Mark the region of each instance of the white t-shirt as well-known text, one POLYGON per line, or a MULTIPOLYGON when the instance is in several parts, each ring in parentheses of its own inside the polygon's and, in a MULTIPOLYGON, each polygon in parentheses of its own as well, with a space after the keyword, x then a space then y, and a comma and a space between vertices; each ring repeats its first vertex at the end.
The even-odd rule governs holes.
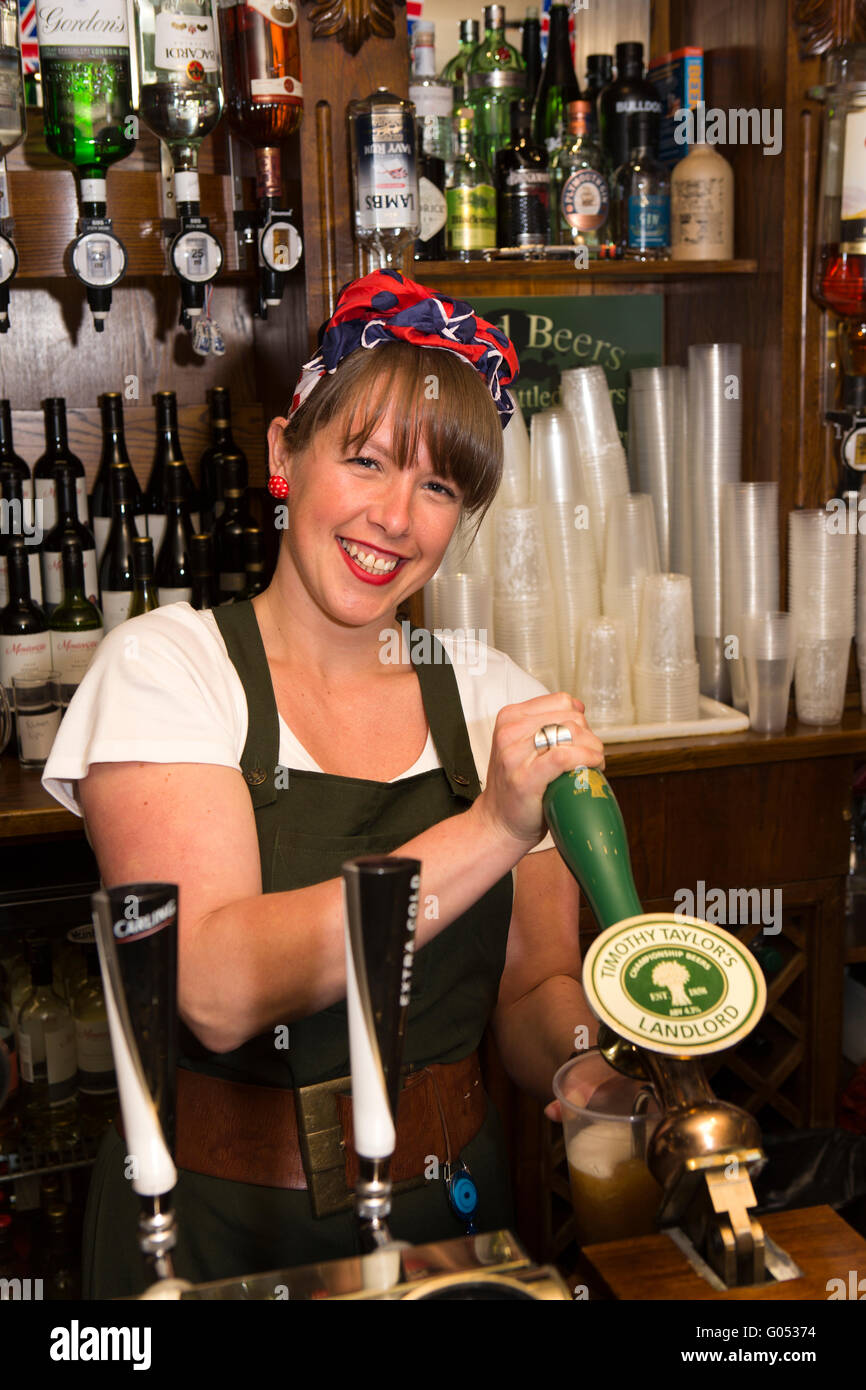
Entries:
MULTIPOLYGON (((43 787, 68 809, 81 817, 76 785, 94 762, 203 763, 239 769, 247 734, 248 710, 243 687, 211 610, 198 611, 181 601, 125 621, 104 637, 64 716, 42 775, 43 787)), ((441 640, 452 662, 478 776, 484 787, 496 715, 502 707, 547 693, 544 686, 496 649, 444 635, 441 640)), ((287 768, 320 773, 321 769, 279 716, 279 764, 287 768)), ((430 733, 419 759, 394 781, 442 766, 430 733)), ((553 847, 549 835, 536 848, 553 847)))

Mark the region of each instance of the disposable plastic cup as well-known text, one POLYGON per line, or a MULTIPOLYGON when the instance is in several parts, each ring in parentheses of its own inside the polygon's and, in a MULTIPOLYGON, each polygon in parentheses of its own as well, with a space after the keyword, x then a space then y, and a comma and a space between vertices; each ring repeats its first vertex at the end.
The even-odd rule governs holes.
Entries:
POLYGON ((533 503, 560 503, 581 501, 584 497, 582 482, 579 471, 577 444, 572 416, 566 409, 554 409, 537 413, 531 420, 531 464, 530 497, 533 503))
POLYGON ((549 597, 550 581, 545 549, 541 512, 539 506, 532 505, 524 507, 497 508, 495 520, 495 559, 494 563, 495 593, 497 598, 510 599, 541 596, 549 597))
POLYGON ((591 726, 607 724, 629 724, 633 722, 633 704, 625 626, 621 619, 608 617, 587 619, 582 626, 574 675, 573 689, 586 706, 586 717, 591 726))
POLYGON ((787 723, 789 700, 797 647, 796 622, 792 614, 777 611, 758 614, 742 615, 739 621, 741 635, 740 650, 750 724, 757 732, 782 733, 787 723))
POLYGON ((649 670, 636 662, 633 669, 633 679, 637 719, 638 723, 665 723, 693 721, 698 718, 700 707, 700 668, 696 660, 673 672, 661 672, 649 670))
POLYGON ((530 500, 530 437, 520 407, 515 402, 515 409, 503 432, 503 474, 495 505, 506 506, 526 506, 530 500))
POLYGON ((477 639, 493 644, 493 585, 491 576, 458 573, 439 576, 435 582, 438 589, 438 627, 473 634, 477 639))
POLYGON ((691 581, 689 576, 666 573, 647 575, 643 581, 636 659, 645 668, 655 671, 672 673, 695 663, 694 622, 691 581))
POLYGON ((653 1233, 662 1191, 647 1167, 647 1150, 660 1117, 657 1112, 633 1115, 635 1087, 606 1065, 597 1053, 585 1053, 568 1061, 553 1077, 554 1096, 560 1102, 578 1244, 584 1246, 653 1233))
POLYGON ((795 704, 797 716, 800 722, 812 725, 828 725, 837 723, 841 720, 844 703, 851 639, 847 637, 798 644, 795 662, 795 704))

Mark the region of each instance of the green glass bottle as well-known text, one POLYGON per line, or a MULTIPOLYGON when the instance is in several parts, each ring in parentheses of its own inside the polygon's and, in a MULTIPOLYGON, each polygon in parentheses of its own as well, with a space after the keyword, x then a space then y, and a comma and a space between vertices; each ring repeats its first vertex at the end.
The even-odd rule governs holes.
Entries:
POLYGON ((496 4, 484 8, 484 37, 472 54, 468 67, 469 105, 475 113, 475 153, 492 169, 497 151, 510 143, 510 109, 512 101, 527 96, 525 64, 517 50, 507 42, 505 35, 505 6, 496 4))
POLYGON ((597 769, 582 767, 561 775, 547 786, 543 799, 544 813, 557 849, 581 888, 601 929, 644 912, 633 879, 625 826, 616 798, 604 774, 597 769))
POLYGON ((492 174, 488 162, 472 153, 474 119, 472 109, 462 108, 458 113, 458 152, 455 158, 453 173, 446 185, 446 256, 467 260, 480 258, 485 250, 496 246, 496 197, 492 174))
POLYGON ((157 608, 159 604, 154 578, 153 540, 149 537, 136 537, 132 542, 135 585, 128 615, 130 619, 157 608))
POLYGON ((469 61, 479 41, 479 27, 477 19, 461 20, 459 26, 460 45, 458 51, 445 65, 441 74, 441 81, 453 84, 455 88, 455 107, 464 104, 468 99, 469 92, 468 81, 468 67, 469 61))
POLYGON ((50 614, 50 637, 53 669, 60 674, 61 704, 64 709, 73 696, 87 669, 104 634, 102 617, 97 605, 89 600, 85 591, 83 556, 80 542, 73 538, 64 538, 62 546, 63 591, 61 602, 50 614))
POLYGON ((137 122, 131 119, 133 110, 126 0, 82 0, 71 13, 53 0, 37 0, 36 12, 44 107, 44 130, 46 145, 57 157, 74 166, 81 178, 82 213, 86 216, 105 215, 105 176, 110 166, 133 152, 137 122))

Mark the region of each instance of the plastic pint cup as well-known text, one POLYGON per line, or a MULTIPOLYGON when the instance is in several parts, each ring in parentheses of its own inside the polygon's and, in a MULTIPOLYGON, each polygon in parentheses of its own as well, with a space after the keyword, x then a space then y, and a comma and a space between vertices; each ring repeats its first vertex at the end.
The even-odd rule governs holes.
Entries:
POLYGON ((662 1192, 646 1165, 647 1147, 661 1115, 654 1108, 651 1114, 631 1114, 638 1087, 609 1067, 595 1051, 571 1059, 554 1075, 553 1091, 561 1106, 566 1150, 578 1243, 583 1246, 650 1234, 655 1230, 655 1218, 662 1192), (620 1083, 599 1089, 598 1080, 620 1083))

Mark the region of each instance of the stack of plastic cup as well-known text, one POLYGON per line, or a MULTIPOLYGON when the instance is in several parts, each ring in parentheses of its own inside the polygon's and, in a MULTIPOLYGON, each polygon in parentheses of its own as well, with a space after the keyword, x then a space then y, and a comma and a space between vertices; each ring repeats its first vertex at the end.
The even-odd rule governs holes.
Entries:
POLYGON ((625 626, 627 647, 630 662, 634 662, 637 640, 643 581, 648 574, 657 574, 660 568, 652 498, 647 494, 627 494, 612 500, 608 519, 602 591, 602 607, 605 615, 622 618, 625 626))
POLYGON ((558 681, 558 655, 556 641, 556 615, 546 554, 541 510, 536 504, 523 507, 497 508, 495 520, 494 615, 496 646, 550 689, 556 688, 558 681))
POLYGON ((439 575, 434 581, 436 592, 438 621, 436 627, 462 633, 466 639, 470 638, 491 646, 493 627, 493 581, 491 576, 457 573, 439 575))
POLYGON ((579 469, 577 442, 573 420, 569 412, 563 409, 551 409, 534 414, 531 421, 530 502, 542 504, 549 502, 572 502, 585 499, 579 469))
POLYGON ((690 577, 671 573, 648 574, 643 583, 638 643, 633 672, 633 676, 638 723, 672 722, 697 719, 699 712, 699 667, 695 653, 693 607, 690 577))
POLYGON ((503 471, 494 506, 526 506, 530 500, 530 439, 520 406, 511 395, 515 408, 503 432, 503 471))
POLYGON ((727 648, 729 637, 736 636, 739 641, 728 659, 733 703, 739 711, 749 708, 742 661, 735 653, 741 647, 740 616, 744 614, 773 612, 779 609, 779 538, 778 515, 779 489, 776 482, 751 482, 724 485, 722 501, 723 602, 723 625, 727 648))
POLYGON ((621 619, 608 617, 589 618, 582 627, 572 690, 584 703, 587 722, 593 730, 611 726, 632 724, 634 716, 629 662, 627 653, 625 627, 621 619))
POLYGON ((574 419, 584 491, 589 501, 599 566, 603 562, 607 513, 611 498, 629 493, 628 469, 613 410, 607 378, 601 366, 566 370, 561 377, 562 402, 574 419))
MULTIPOLYGON (((443 576, 461 574, 492 578, 494 541, 494 520, 489 510, 485 515, 479 527, 473 518, 461 519, 457 526, 438 570, 423 590, 425 625, 430 629, 446 625, 442 619, 439 602, 439 581, 443 576)), ((488 641, 493 642, 492 627, 488 641)))
POLYGON ((866 484, 863 485, 858 496, 857 572, 856 587, 856 644, 861 694, 861 709, 866 714, 866 533, 860 535, 859 518, 866 509, 866 484), (862 502, 864 511, 859 510, 862 502))
POLYGON ((807 724, 832 724, 841 720, 851 643, 855 630, 856 535, 834 529, 834 516, 823 509, 793 511, 789 515, 789 608, 797 627, 797 651, 795 667, 795 691, 797 719, 807 724))
POLYGON ((649 493, 653 497, 661 567, 666 571, 671 568, 672 536, 677 520, 675 513, 676 486, 684 441, 685 373, 682 367, 671 366, 636 369, 632 371, 629 395, 629 468, 634 491, 649 493))
POLYGON ((543 525, 555 607, 559 661, 559 688, 571 689, 581 628, 586 619, 598 617, 601 611, 600 586, 593 538, 590 531, 581 525, 585 513, 571 503, 548 503, 542 506, 543 525))
POLYGON ((791 683, 795 664, 797 645, 796 625, 792 614, 778 611, 742 615, 740 622, 741 635, 740 646, 743 677, 747 693, 750 726, 758 732, 779 733, 786 727, 791 683))
POLYGON ((692 573, 697 653, 701 668, 701 691, 718 700, 727 701, 730 696, 730 680, 724 645, 722 594, 722 490, 725 484, 741 480, 742 399, 743 383, 740 344, 704 344, 689 347, 688 394, 688 455, 692 489, 692 573))

